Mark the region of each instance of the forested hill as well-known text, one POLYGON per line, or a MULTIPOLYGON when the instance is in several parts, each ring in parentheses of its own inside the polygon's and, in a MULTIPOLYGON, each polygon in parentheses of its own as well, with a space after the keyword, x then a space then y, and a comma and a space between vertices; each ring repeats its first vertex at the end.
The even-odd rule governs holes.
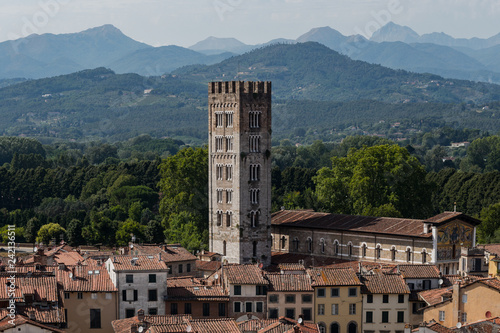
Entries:
POLYGON ((500 86, 491 84, 457 80, 445 79, 436 75, 411 73, 403 70, 396 70, 351 59, 338 53, 319 43, 308 42, 295 44, 276 44, 251 51, 245 54, 227 59, 216 65, 204 66, 189 66, 173 72, 184 77, 203 81, 222 80, 267 80, 273 82, 273 96, 278 99, 299 99, 344 101, 366 99, 395 103, 406 102, 433 102, 456 103, 472 101, 478 103, 500 99, 500 86))

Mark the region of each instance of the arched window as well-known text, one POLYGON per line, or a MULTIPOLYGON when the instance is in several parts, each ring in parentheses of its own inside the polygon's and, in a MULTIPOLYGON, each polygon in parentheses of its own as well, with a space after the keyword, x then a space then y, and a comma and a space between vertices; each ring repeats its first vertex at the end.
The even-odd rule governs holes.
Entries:
POLYGON ((253 244, 253 257, 256 257, 257 255, 257 241, 254 241, 253 244))
POLYGON ((353 253, 353 244, 350 242, 349 241, 347 248, 348 256, 351 257, 353 253))
POLYGON ((221 226, 222 224, 223 212, 221 211, 217 211, 216 214, 216 222, 217 226, 221 226))
POLYGON ((357 331, 357 326, 356 322, 350 322, 347 327, 347 332, 350 333, 357 333, 358 329, 357 331))
POLYGON ((231 227, 232 213, 231 211, 227 211, 226 214, 226 227, 231 227))
POLYGON ((381 247, 381 246, 379 243, 376 247, 375 251, 375 255, 376 259, 380 259, 382 250, 381 247))
POLYGON ((422 263, 424 264, 427 263, 427 256, 426 249, 423 249, 421 255, 422 259, 422 263))
POLYGON ((322 237, 320 240, 320 245, 321 253, 325 253, 325 241, 322 237))
POLYGON ((285 249, 286 247, 286 238, 287 237, 283 236, 281 238, 281 249, 285 249))
POLYGON ((312 238, 310 237, 308 237, 307 242, 307 246, 308 252, 312 252, 312 238))
POLYGON ((362 249, 362 257, 366 257, 367 253, 367 245, 364 243, 363 242, 362 249))
POLYGON ((318 325, 320 333, 327 333, 326 328, 326 324, 322 322, 319 322, 318 325))
POLYGON ((397 251, 395 246, 392 246, 391 251, 391 260, 394 261, 396 260, 396 257, 397 251))
POLYGON ((293 242, 293 247, 294 251, 298 252, 299 248, 299 239, 296 237, 295 237, 292 242, 293 242))
POLYGON ((411 262, 412 253, 411 248, 407 248, 406 253, 406 260, 407 262, 411 262))
POLYGON ((250 213, 251 227, 253 228, 258 227, 259 223, 259 212, 257 211, 253 211, 250 213))
POLYGON ((339 255, 340 253, 340 246, 338 240, 335 240, 334 243, 334 251, 335 255, 339 255))
POLYGON ((226 256, 226 246, 227 244, 225 240, 223 242, 223 256, 226 256))
POLYGON ((330 332, 333 333, 340 333, 340 325, 336 322, 335 322, 330 325, 330 332))

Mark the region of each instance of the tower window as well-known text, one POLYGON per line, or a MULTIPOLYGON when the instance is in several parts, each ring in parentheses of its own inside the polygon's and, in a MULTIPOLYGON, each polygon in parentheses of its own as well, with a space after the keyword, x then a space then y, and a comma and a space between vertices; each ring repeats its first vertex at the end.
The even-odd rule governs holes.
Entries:
POLYGON ((215 112, 216 123, 216 127, 223 127, 223 116, 224 118, 223 112, 215 112))
POLYGON ((259 194, 260 190, 258 189, 250 189, 250 198, 251 204, 258 204, 259 202, 259 194))
POLYGON ((223 256, 226 256, 227 244, 225 240, 223 242, 223 249, 222 253, 223 251, 223 256))
POLYGON ((249 151, 252 152, 260 152, 260 136, 254 135, 250 135, 249 138, 249 151))
MULTIPOLYGON (((226 164, 226 180, 232 180, 233 171, 231 170, 233 170, 232 165, 228 164, 227 166, 226 164)), ((222 173, 221 175, 221 181, 222 179, 222 173)))
POLYGON ((251 166, 250 164, 250 181, 256 181, 260 180, 260 165, 256 164, 252 164, 251 166))
POLYGON ((215 141, 216 151, 219 152, 223 152, 223 136, 217 136, 215 137, 215 141))
POLYGON ((232 203, 232 198, 233 190, 231 189, 226 189, 226 203, 232 203))
POLYGON ((380 259, 381 255, 381 251, 382 251, 380 244, 379 246, 378 244, 375 250, 375 255, 376 259, 380 259))
POLYGON ((222 211, 217 211, 216 216, 216 220, 217 226, 221 226, 222 224, 222 218, 223 214, 222 211))
POLYGON ((233 151, 233 136, 230 136, 226 137, 226 151, 231 152, 233 151))
POLYGON ((217 189, 217 201, 218 203, 222 203, 223 201, 223 190, 221 189, 217 189))
POLYGON ((256 257, 257 255, 257 241, 254 241, 253 244, 253 257, 256 257))
POLYGON ((308 252, 312 252, 312 239, 309 237, 307 240, 307 246, 308 252))
POLYGON ((250 214, 251 226, 253 228, 257 227, 259 224, 259 213, 257 212, 252 211, 250 214))
POLYGON ((421 254, 422 258, 422 263, 424 263, 424 265, 427 261, 427 254, 425 250, 423 250, 421 254))
POLYGON ((232 213, 231 211, 227 211, 226 214, 226 227, 231 227, 232 213))
POLYGON ((221 164, 217 164, 216 167, 216 174, 217 180, 223 180, 223 165, 221 164))
POLYGON ((226 127, 233 127, 233 113, 232 111, 230 112, 226 112, 226 127))
POLYGON ((252 128, 260 128, 260 121, 261 111, 250 111, 249 114, 249 127, 252 128))

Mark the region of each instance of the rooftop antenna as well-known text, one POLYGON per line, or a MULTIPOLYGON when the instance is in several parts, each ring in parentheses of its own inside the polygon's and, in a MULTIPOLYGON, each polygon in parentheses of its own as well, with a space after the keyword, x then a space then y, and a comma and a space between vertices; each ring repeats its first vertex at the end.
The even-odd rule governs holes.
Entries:
POLYGON ((456 202, 454 202, 454 212, 456 212, 456 206, 457 208, 456 202))

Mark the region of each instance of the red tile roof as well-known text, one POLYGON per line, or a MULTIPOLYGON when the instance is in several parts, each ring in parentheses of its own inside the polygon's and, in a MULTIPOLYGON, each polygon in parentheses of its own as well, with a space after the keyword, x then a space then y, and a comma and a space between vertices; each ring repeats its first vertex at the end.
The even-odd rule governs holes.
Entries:
POLYGON ((300 228, 337 230, 357 232, 374 233, 397 235, 413 237, 429 238, 433 237, 431 233, 423 233, 423 220, 399 218, 375 217, 324 213, 300 210, 282 210, 272 214, 272 225, 277 226, 296 227, 300 228))
POLYGON ((196 263, 197 270, 202 271, 214 272, 221 268, 221 262, 219 261, 207 261, 197 260, 196 263))
POLYGON ((282 292, 295 292, 314 291, 311 285, 312 281, 309 275, 305 274, 289 274, 271 273, 267 273, 266 276, 270 283, 269 287, 269 291, 282 292))
MULTIPOLYGON (((11 319, 10 317, 4 317, 4 318, 0 320, 0 332, 2 332, 6 330, 14 327, 18 327, 25 324, 32 325, 41 328, 41 329, 57 333, 62 333, 65 331, 60 329, 59 329, 39 323, 39 322, 28 319, 28 317, 18 314, 17 313, 14 319, 14 326, 12 326, 11 319)), ((28 332, 28 329, 23 330, 28 332)))
POLYGON ((66 265, 76 265, 79 261, 80 263, 85 260, 84 259, 79 253, 75 251, 70 251, 72 252, 61 252, 54 254, 53 258, 56 263, 62 263, 66 265))
POLYGON ((243 332, 273 333, 292 333, 297 332, 293 329, 298 327, 298 332, 305 333, 319 333, 319 329, 316 323, 308 322, 304 322, 300 324, 295 320, 289 318, 281 317, 278 319, 256 320, 250 320, 242 322, 237 322, 239 329, 243 332))
POLYGON ((16 306, 17 313, 21 314, 29 318, 29 313, 32 312, 35 317, 35 321, 45 324, 58 324, 66 322, 65 312, 63 307, 48 306, 48 308, 44 308, 32 306, 16 306))
POLYGON ((477 245, 478 248, 482 248, 484 249, 491 254, 498 256, 500 256, 500 244, 480 244, 482 245, 477 245))
POLYGON ((269 283, 263 276, 263 272, 257 265, 249 264, 242 265, 234 264, 231 264, 223 266, 222 270, 228 283, 232 284, 243 285, 268 285, 269 283))
POLYGON ((470 216, 464 214, 460 212, 451 212, 447 211, 432 217, 424 221, 437 225, 446 223, 452 220, 459 219, 473 225, 478 225, 482 222, 470 216))
POLYGON ((327 268, 321 269, 315 268, 307 270, 309 275, 310 275, 313 282, 312 287, 319 286, 361 286, 362 284, 356 274, 352 268, 327 268))
POLYGON ((363 284, 362 290, 364 293, 377 294, 409 294, 410 290, 401 275, 397 274, 387 274, 382 272, 378 270, 374 270, 369 274, 364 274, 360 276, 360 280, 363 284))
POLYGON ((131 256, 127 255, 121 256, 114 256, 109 259, 114 267, 113 268, 114 271, 168 271, 168 267, 161 257, 157 254, 158 255, 145 255, 131 256))
POLYGON ((106 269, 102 266, 79 265, 81 266, 67 266, 66 269, 56 269, 56 278, 63 287, 64 291, 73 292, 114 292, 118 290, 113 284, 106 269))
POLYGON ((441 277, 440 273, 437 267, 433 265, 423 264, 416 264, 414 265, 398 265, 396 271, 399 271, 403 277, 403 278, 407 279, 422 278, 433 278, 437 279, 441 277))
POLYGON ((450 301, 452 295, 453 287, 446 287, 444 288, 432 289, 424 291, 418 293, 420 299, 426 302, 428 307, 429 306, 430 306, 438 304, 446 301, 450 301))
POLYGON ((167 263, 185 261, 190 261, 197 260, 197 257, 181 246, 179 245, 142 245, 134 244, 134 245, 131 251, 133 256, 142 255, 157 255, 161 252, 162 260, 167 263))
MULTIPOLYGON (((455 331, 444 326, 438 323, 431 323, 425 326, 428 329, 432 330, 432 332, 441 333, 454 333, 455 331)), ((419 329, 416 329, 412 331, 416 331, 419 329)))
POLYGON ((303 263, 281 263, 279 264, 278 265, 278 269, 281 271, 305 271, 305 267, 303 263))
MULTIPOLYGON (((14 298, 20 301, 26 297, 26 295, 32 295, 35 302, 58 302, 58 291, 57 282, 55 276, 25 276, 16 276, 15 285, 14 298)), ((8 290, 5 286, 10 282, 7 276, 0 276, 0 285, 3 286, 0 290, 0 300, 9 300, 8 290)))

